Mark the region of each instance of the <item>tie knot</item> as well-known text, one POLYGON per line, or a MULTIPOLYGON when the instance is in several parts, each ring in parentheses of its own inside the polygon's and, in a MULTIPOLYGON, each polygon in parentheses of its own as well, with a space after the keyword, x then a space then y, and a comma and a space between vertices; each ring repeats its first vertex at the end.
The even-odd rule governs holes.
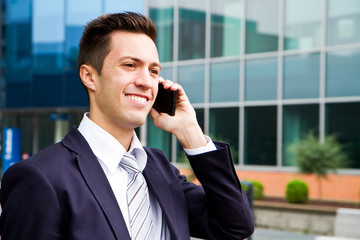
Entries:
POLYGON ((123 156, 122 160, 121 158, 120 164, 129 174, 133 174, 139 172, 140 172, 139 166, 135 158, 131 155, 127 153, 126 152, 123 156))

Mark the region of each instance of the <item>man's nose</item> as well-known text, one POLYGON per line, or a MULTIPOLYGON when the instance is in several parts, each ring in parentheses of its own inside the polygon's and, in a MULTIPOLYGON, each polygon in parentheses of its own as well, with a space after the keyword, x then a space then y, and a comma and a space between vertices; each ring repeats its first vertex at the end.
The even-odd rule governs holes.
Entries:
POLYGON ((140 71, 135 81, 135 85, 141 87, 148 88, 152 88, 154 83, 153 79, 149 70, 147 69, 145 69, 140 71))

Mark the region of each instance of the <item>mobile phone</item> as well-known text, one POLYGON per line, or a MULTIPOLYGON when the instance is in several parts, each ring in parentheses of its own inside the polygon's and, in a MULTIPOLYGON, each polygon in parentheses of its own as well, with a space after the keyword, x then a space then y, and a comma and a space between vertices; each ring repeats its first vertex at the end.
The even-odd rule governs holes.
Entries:
POLYGON ((155 101, 153 107, 155 109, 159 112, 163 113, 167 113, 168 115, 173 116, 175 115, 175 111, 177 98, 177 91, 178 90, 174 91, 170 89, 164 89, 163 84, 159 82, 158 89, 158 93, 155 101))

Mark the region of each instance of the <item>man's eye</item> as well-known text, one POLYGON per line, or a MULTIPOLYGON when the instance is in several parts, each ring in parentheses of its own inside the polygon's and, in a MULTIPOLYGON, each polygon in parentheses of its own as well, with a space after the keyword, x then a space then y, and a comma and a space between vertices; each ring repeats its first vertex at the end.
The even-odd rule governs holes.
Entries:
POLYGON ((136 66, 132 63, 127 63, 123 65, 130 68, 134 68, 136 66))
POLYGON ((151 73, 155 74, 159 74, 159 71, 157 70, 151 70, 151 73))

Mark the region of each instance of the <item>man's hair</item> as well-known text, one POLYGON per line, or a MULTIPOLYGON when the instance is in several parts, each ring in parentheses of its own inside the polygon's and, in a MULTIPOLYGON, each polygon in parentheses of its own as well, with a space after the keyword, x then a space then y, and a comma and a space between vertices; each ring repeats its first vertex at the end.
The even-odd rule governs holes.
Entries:
POLYGON ((131 12, 124 12, 122 13, 105 14, 91 21, 86 25, 81 38, 79 46, 79 53, 77 67, 79 73, 81 65, 88 64, 97 70, 98 74, 101 74, 104 60, 110 51, 111 41, 111 34, 115 32, 122 31, 136 33, 142 33, 150 37, 156 43, 157 30, 153 22, 147 17, 137 13, 131 12))

